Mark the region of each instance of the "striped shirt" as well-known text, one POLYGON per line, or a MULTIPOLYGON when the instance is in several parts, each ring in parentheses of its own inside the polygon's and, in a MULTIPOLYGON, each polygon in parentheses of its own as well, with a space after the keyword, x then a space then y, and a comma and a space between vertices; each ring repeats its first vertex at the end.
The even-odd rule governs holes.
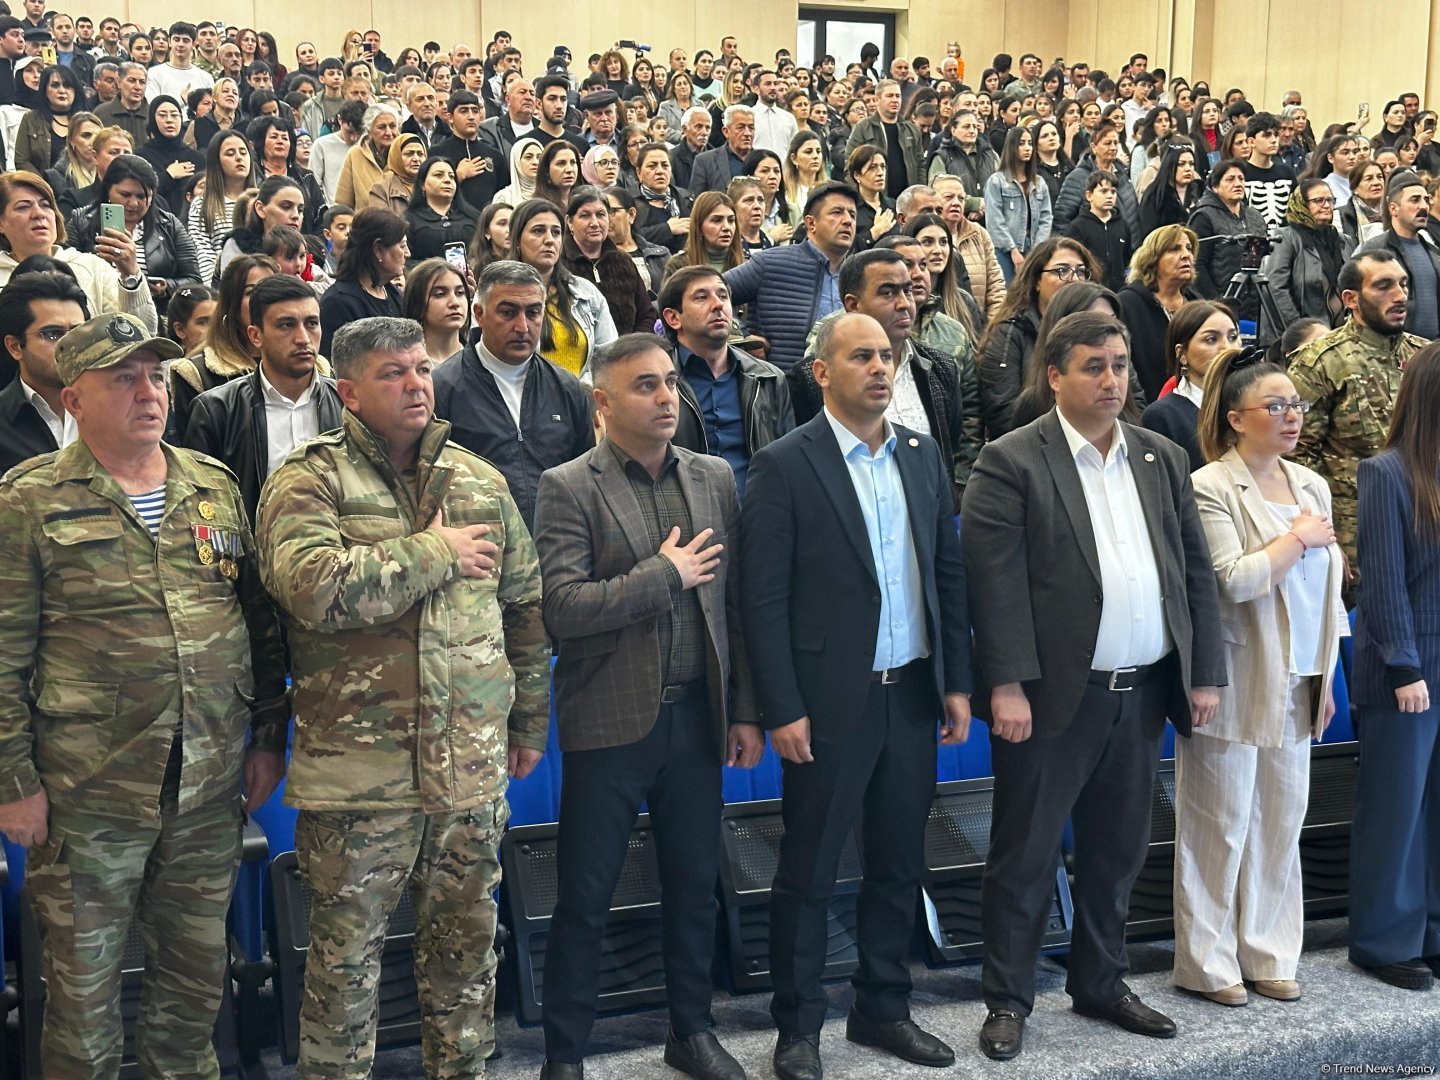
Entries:
POLYGON ((130 496, 131 503, 147 527, 153 539, 157 537, 164 514, 166 498, 166 488, 164 484, 147 493, 130 496))

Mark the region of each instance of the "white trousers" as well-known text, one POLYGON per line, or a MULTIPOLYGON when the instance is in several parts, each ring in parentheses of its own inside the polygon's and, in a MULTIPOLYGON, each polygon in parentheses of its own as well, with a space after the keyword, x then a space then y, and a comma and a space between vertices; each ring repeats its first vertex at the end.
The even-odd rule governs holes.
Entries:
POLYGON ((1285 744, 1275 750, 1199 734, 1176 740, 1177 816, 1174 897, 1175 951, 1174 982, 1193 991, 1214 991, 1246 981, 1294 979, 1303 937, 1303 892, 1298 840, 1308 800, 1313 679, 1292 679, 1285 744))

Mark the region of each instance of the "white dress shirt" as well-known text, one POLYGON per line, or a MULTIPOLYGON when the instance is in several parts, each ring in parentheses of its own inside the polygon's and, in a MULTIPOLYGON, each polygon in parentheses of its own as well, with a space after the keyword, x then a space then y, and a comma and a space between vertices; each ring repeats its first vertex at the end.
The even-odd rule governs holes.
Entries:
POLYGON ((916 372, 911 345, 907 340, 901 357, 898 361, 892 387, 892 399, 884 414, 888 420, 928 435, 932 434, 928 418, 918 389, 916 372))
MULTIPOLYGON (((1142 666, 1159 661, 1173 648, 1162 601, 1160 575, 1128 455, 1128 446, 1122 428, 1117 421, 1110 448, 1105 457, 1067 421, 1058 407, 1056 413, 1076 465, 1089 513, 1101 571, 1102 609, 1091 668, 1104 671, 1142 666)), ((1161 467, 1147 462, 1145 467, 1161 467)))
POLYGON ((318 375, 312 375, 311 382, 294 402, 275 388, 268 380, 262 365, 258 372, 263 394, 267 437, 267 476, 275 471, 297 446, 319 434, 319 419, 314 403, 314 392, 318 375))
POLYGON ((793 115, 779 105, 767 105, 758 101, 753 108, 756 130, 753 145, 755 149, 769 150, 780 156, 783 162, 788 151, 789 143, 798 130, 797 122, 793 115))
POLYGON ((75 419, 66 410, 61 416, 57 416, 43 397, 26 383, 23 378, 17 375, 26 399, 40 417, 45 422, 56 442, 58 449, 63 449, 75 441, 78 435, 75 419))

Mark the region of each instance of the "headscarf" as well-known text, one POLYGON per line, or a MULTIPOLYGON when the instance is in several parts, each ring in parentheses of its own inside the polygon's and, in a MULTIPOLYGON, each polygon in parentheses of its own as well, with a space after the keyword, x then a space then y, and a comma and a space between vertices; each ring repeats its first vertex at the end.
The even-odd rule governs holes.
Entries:
POLYGON ((423 140, 417 135, 410 133, 404 133, 395 138, 389 150, 387 160, 387 167, 391 173, 402 180, 413 182, 415 178, 414 173, 407 173, 403 157, 403 150, 412 143, 419 142, 423 144, 423 140))
POLYGON ((595 167, 595 162, 600 155, 607 152, 614 154, 619 161, 619 155, 613 146, 605 146, 597 145, 592 147, 586 152, 581 165, 581 175, 587 183, 597 186, 604 186, 604 182, 599 177, 595 167))
POLYGON ((543 149, 542 143, 537 139, 527 136, 516 140, 509 151, 509 167, 510 183, 495 194, 492 201, 502 203, 514 207, 534 197, 535 178, 524 178, 520 170, 520 158, 526 148, 531 145, 543 149))
POLYGON ((149 140, 147 145, 158 153, 177 158, 185 156, 191 150, 183 142, 184 125, 182 121, 181 132, 172 137, 165 137, 160 134, 155 118, 159 107, 165 104, 173 105, 183 118, 185 111, 180 102, 172 96, 162 94, 150 101, 146 129, 149 140))
POLYGON ((1322 265, 1322 270, 1326 280, 1338 296, 1338 275, 1345 261, 1344 248, 1340 234, 1335 228, 1317 223, 1305 199, 1304 190, 1311 185, 1301 182, 1292 190, 1286 208, 1286 221, 1297 234, 1304 246, 1318 252, 1322 265))

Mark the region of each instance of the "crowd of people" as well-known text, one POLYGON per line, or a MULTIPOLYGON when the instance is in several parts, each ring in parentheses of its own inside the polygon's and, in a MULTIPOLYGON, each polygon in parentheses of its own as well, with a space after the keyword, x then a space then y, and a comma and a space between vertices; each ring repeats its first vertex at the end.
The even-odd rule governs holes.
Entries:
POLYGON ((581 63, 557 45, 534 77, 512 38, 385 52, 377 30, 347 32, 337 53, 210 21, 148 29, 25 3, 0 17, 0 417, 0 587, 0 831, 24 847, 49 984, 41 1056, 56 1075, 113 1075, 121 1055, 118 971, 126 923, 138 919, 150 957, 135 1052, 154 1075, 216 1075, 209 1033, 220 1000, 240 809, 264 804, 284 776, 312 906, 299 1075, 369 1075, 383 925, 405 887, 415 896, 426 1075, 479 1075, 493 1047, 495 902, 507 780, 527 777, 545 751, 552 696, 563 754, 556 904, 546 953, 544 1078, 581 1077, 596 1011, 601 938, 637 811, 648 803, 662 878, 669 1065, 698 1078, 743 1077, 709 1021, 722 766, 754 767, 768 744, 783 761, 785 827, 769 915, 776 1075, 820 1080, 826 907, 850 832, 863 836, 852 1040, 928 1066, 954 1063, 954 1049, 910 1020, 908 967, 937 749, 988 723, 996 778, 985 882, 982 1052, 998 1060, 1021 1053, 1062 831, 1073 824, 1075 920, 1067 986, 1075 1011, 1157 1039, 1177 1028, 1125 984, 1125 903, 1148 846, 1151 793, 1166 719, 1177 729, 1175 984, 1224 1006, 1297 998, 1303 912, 1298 838, 1308 795, 1309 746, 1333 717, 1336 660, 1355 608, 1352 701, 1362 742, 1352 853, 1350 958, 1392 986, 1428 990, 1440 968, 1433 880, 1440 827, 1440 753, 1428 683, 1440 677, 1440 283, 1440 163, 1435 114, 1404 92, 1380 112, 1315 130, 1298 90, 1271 104, 1153 69, 1139 52, 1110 72, 1026 54, 968 74, 958 47, 926 57, 746 61, 738 39, 660 59, 626 41, 581 63))

